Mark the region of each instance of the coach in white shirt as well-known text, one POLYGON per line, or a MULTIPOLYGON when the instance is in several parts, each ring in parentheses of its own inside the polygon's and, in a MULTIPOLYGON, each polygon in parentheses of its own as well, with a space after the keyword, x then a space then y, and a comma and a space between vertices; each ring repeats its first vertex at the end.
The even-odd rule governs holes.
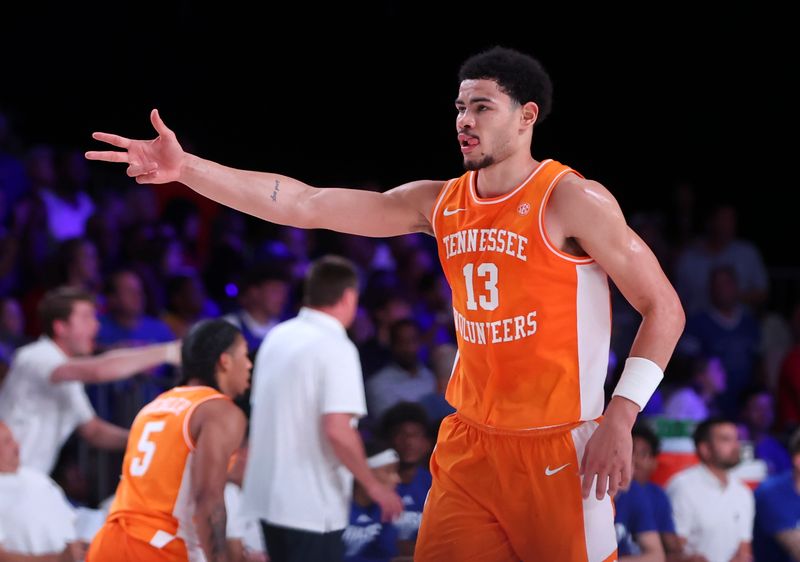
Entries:
POLYGON ((700 423, 695 430, 694 439, 700 463, 677 474, 670 481, 666 490, 672 505, 677 535, 685 542, 684 555, 701 555, 709 562, 752 562, 751 547, 755 510, 753 494, 747 486, 729 474, 729 470, 740 462, 740 451, 737 428, 734 423, 722 418, 711 418, 700 423))
POLYGON ((342 533, 348 523, 353 476, 363 485, 372 499, 379 504, 386 519, 392 519, 402 511, 402 502, 395 492, 379 482, 367 465, 363 444, 355 427, 357 419, 367 414, 358 352, 345 332, 355 317, 358 299, 358 277, 354 266, 345 259, 331 256, 320 259, 311 265, 304 284, 305 306, 297 317, 276 326, 266 337, 256 356, 253 378, 250 448, 244 483, 244 509, 262 520, 270 559, 275 562, 336 562, 343 559, 342 533))
POLYGON ((83 383, 100 383, 123 379, 165 362, 177 364, 180 358, 179 341, 133 349, 120 349, 89 358, 99 326, 92 296, 78 289, 64 287, 48 292, 39 305, 40 318, 45 334, 40 339, 17 350, 4 383, 0 389, 0 420, 8 424, 20 445, 21 466, 38 469, 47 475, 52 471, 62 446, 75 429, 93 446, 106 449, 124 449, 129 431, 106 422, 96 416, 83 387, 83 383))

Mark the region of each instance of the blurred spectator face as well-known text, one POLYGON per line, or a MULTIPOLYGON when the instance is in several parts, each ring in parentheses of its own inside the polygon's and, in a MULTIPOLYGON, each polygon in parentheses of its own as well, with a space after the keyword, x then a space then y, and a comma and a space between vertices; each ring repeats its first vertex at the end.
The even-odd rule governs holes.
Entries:
POLYGON ((374 336, 374 327, 371 319, 368 313, 363 307, 359 307, 355 318, 350 330, 350 336, 352 340, 356 345, 360 345, 374 336))
POLYGON ((730 423, 722 423, 711 428, 709 443, 701 443, 698 449, 698 455, 702 461, 709 465, 720 469, 727 470, 736 466, 740 461, 740 446, 736 424, 730 423))
POLYGON ((719 269, 712 271, 710 279, 710 299, 713 306, 720 310, 730 309, 739 303, 739 293, 738 282, 734 273, 728 269, 719 269))
POLYGON ((34 186, 41 187, 51 187, 55 184, 57 176, 56 175, 52 148, 45 146, 40 146, 30 150, 28 155, 27 168, 30 180, 34 186))
POLYGON ((137 317, 142 315, 144 311, 144 293, 139 276, 132 272, 121 272, 116 275, 114 281, 114 292, 110 297, 108 303, 111 310, 116 314, 133 317, 137 317))
POLYGON ((8 426, 4 423, 0 421, 0 473, 13 473, 17 471, 19 467, 19 446, 14 438, 12 433, 8 426))
POLYGON ((405 465, 410 465, 417 464, 423 461, 431 451, 432 445, 424 426, 416 422, 408 421, 402 423, 394 429, 391 438, 391 445, 398 453, 401 463, 405 465))
POLYGON ((72 311, 67 321, 54 320, 54 330, 55 338, 59 344, 66 348, 67 354, 74 357, 90 355, 93 350, 95 337, 99 329, 99 323, 96 317, 95 307, 91 302, 79 301, 74 303, 72 311))
POLYGON ((648 482, 651 475, 657 467, 657 459, 652 450, 650 445, 647 440, 640 437, 633 437, 633 478, 639 482, 648 482))
POLYGON ((724 242, 732 241, 735 238, 737 225, 737 216, 735 208, 731 206, 725 206, 717 210, 711 217, 709 225, 709 231, 711 238, 717 241, 724 242))
POLYGON ((397 487, 401 480, 398 470, 399 470, 399 463, 393 463, 388 465, 377 467, 372 469, 373 474, 379 482, 393 490, 397 487))
POLYGON ((168 276, 179 273, 184 264, 183 255, 183 247, 180 241, 176 239, 170 239, 164 251, 161 264, 163 273, 168 276))
POLYGON ((768 432, 774 423, 774 410, 772 397, 768 392, 763 392, 749 397, 743 411, 743 419, 750 429, 759 432, 768 432))
POLYGON ((99 268, 97 251, 93 243, 89 241, 84 241, 78 248, 75 254, 73 264, 72 262, 71 270, 80 280, 91 281, 98 279, 99 275, 99 268))
POLYGON ((204 307, 205 297, 205 291, 199 279, 195 277, 189 277, 183 285, 183 289, 177 297, 178 310, 190 317, 195 317, 200 315, 204 307))
POLYGON ((391 351, 393 359, 403 368, 409 370, 416 368, 418 361, 420 347, 419 338, 419 332, 416 326, 408 324, 398 328, 394 331, 391 343, 391 351))
POLYGON ((126 193, 126 207, 128 210, 127 217, 130 224, 142 223, 147 224, 154 223, 158 218, 158 208, 156 198, 152 189, 148 186, 134 185, 126 193))
POLYGON ((433 349, 431 353, 431 361, 434 373, 439 380, 443 379, 449 382, 458 348, 452 344, 442 344, 433 349))
POLYGON ((14 299, 8 298, 0 301, 0 334, 5 334, 17 337, 21 337, 24 330, 24 318, 19 303, 14 299))
POLYGON ((89 180, 90 175, 88 163, 81 151, 72 150, 65 154, 61 158, 61 172, 63 176, 63 185, 72 191, 77 191, 85 187, 89 180))
POLYGON ((711 394, 717 395, 725 391, 727 386, 727 375, 724 366, 719 358, 713 357, 708 359, 705 370, 700 374, 701 386, 703 390, 711 394))
POLYGON ((392 298, 380 308, 376 310, 374 315, 378 326, 387 328, 398 321, 412 317, 412 313, 411 306, 405 300, 398 298, 392 298))
POLYGON ((287 301, 289 290, 288 284, 279 280, 269 280, 256 287, 253 288, 255 295, 255 302, 267 315, 273 318, 281 317, 287 301))

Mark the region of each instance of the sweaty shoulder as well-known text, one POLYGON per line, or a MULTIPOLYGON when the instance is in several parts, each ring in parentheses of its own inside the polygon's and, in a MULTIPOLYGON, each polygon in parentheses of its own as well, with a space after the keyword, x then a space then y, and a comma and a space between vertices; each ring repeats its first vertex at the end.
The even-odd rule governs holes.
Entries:
POLYGON ((192 439, 196 443, 199 435, 203 428, 207 424, 214 424, 219 426, 224 429, 226 434, 236 435, 244 431, 246 423, 246 419, 241 409, 225 396, 221 396, 218 398, 207 400, 198 405, 191 416, 190 423, 190 428, 192 439))
POLYGON ((597 224, 598 219, 617 219, 624 220, 621 210, 616 200, 609 190, 597 181, 582 178, 574 174, 566 174, 559 182, 552 194, 547 206, 547 225, 548 231, 554 230, 565 238, 581 238, 585 229, 597 224))
POLYGON ((418 224, 414 225, 414 230, 420 232, 433 233, 431 222, 432 211, 435 203, 440 193, 446 182, 441 180, 417 180, 399 186, 391 190, 386 192, 386 196, 395 199, 398 203, 414 209, 417 213, 419 217, 418 224))

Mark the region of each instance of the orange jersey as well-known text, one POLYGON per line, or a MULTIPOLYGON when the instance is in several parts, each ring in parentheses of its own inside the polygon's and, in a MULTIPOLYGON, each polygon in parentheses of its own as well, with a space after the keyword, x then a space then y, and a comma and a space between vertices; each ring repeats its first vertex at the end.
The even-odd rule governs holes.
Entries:
POLYGON ((544 228, 545 207, 554 188, 565 174, 577 172, 555 161, 545 159, 519 187, 502 196, 485 199, 476 195, 477 172, 470 172, 445 184, 433 209, 432 222, 442 267, 452 289, 454 318, 459 350, 445 397, 463 417, 485 425, 507 429, 521 429, 551 426, 598 418, 604 407, 603 387, 607 371, 611 323, 610 296, 606 273, 590 258, 580 258, 561 252, 548 238, 544 228))
POLYGON ((196 407, 205 401, 227 397, 209 386, 175 387, 163 393, 139 412, 132 425, 115 499, 111 507, 108 521, 120 521, 128 533, 136 538, 159 548, 176 537, 184 540, 191 561, 192 554, 200 549, 193 522, 194 504, 191 488, 191 473, 194 445, 190 432, 190 418, 196 407))

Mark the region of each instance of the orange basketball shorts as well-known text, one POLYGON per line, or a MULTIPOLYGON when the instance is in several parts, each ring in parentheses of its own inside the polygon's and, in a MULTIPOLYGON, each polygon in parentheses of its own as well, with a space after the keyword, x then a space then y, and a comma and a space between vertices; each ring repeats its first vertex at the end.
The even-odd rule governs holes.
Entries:
POLYGON ((583 500, 581 490, 580 463, 586 443, 598 426, 597 420, 545 429, 506 431, 477 425, 453 413, 442 422, 437 444, 431 459, 433 481, 424 509, 414 557, 416 562, 513 561, 604 562, 617 559, 613 501, 607 496, 598 502, 593 491, 588 500, 583 500))
POLYGON ((160 549, 129 534, 124 528, 124 524, 118 520, 107 521, 93 539, 87 554, 86 562, 188 562, 188 554, 183 539, 175 538, 160 549))

